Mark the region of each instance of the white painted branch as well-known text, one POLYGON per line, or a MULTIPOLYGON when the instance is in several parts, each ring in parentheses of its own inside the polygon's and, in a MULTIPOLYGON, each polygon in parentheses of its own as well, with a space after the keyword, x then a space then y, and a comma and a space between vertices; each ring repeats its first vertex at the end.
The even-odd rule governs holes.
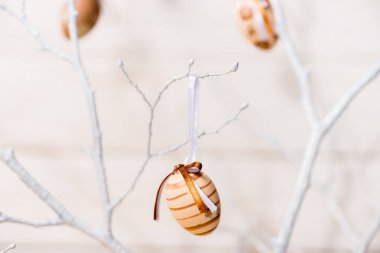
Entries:
POLYGON ((314 162, 318 152, 322 138, 322 134, 318 131, 314 131, 311 135, 308 143, 304 157, 299 174, 294 193, 291 199, 290 204, 283 222, 283 224, 277 238, 274 240, 275 246, 275 253, 283 253, 287 252, 288 245, 297 219, 306 194, 310 187, 310 183, 314 162))
POLYGON ((0 223, 5 222, 12 223, 34 227, 43 227, 54 226, 63 225, 65 224, 63 220, 60 218, 59 217, 55 219, 42 221, 30 221, 25 219, 13 217, 5 214, 4 213, 0 213, 0 223))
MULTIPOLYGON (((188 144, 188 138, 187 140, 179 144, 167 149, 158 152, 152 153, 148 158, 148 155, 145 159, 133 181, 130 187, 123 193, 112 203, 111 208, 114 208, 120 204, 124 199, 128 197, 128 195, 132 193, 139 179, 146 168, 151 159, 158 156, 162 156, 176 151, 185 146, 188 144)), ((248 108, 249 104, 245 103, 232 117, 230 117, 222 123, 216 129, 212 130, 204 131, 200 134, 199 133, 198 138, 201 138, 205 136, 211 135, 218 134, 228 125, 234 121, 238 119, 238 117, 241 113, 242 112, 248 108)))
POLYGON ((285 217, 283 225, 275 242, 275 253, 285 253, 287 250, 291 235, 294 229, 295 224, 306 194, 310 186, 310 182, 313 170, 314 162, 318 154, 320 145, 325 136, 334 125, 340 117, 346 110, 348 106, 353 100, 363 89, 366 86, 378 76, 380 72, 380 65, 377 63, 365 77, 351 87, 341 98, 322 122, 317 124, 317 126, 313 128, 300 170, 298 179, 294 193, 287 213, 285 217))
POLYGON ((151 103, 148 99, 146 95, 138 85, 131 79, 129 74, 126 70, 124 64, 124 63, 120 58, 118 61, 118 67, 120 68, 124 75, 127 81, 131 86, 135 88, 136 92, 140 95, 143 100, 151 110, 152 107, 152 105, 151 103))
POLYGON ((314 106, 311 99, 310 88, 309 72, 307 68, 303 66, 302 62, 286 29, 284 16, 282 10, 281 5, 279 0, 273 0, 272 2, 276 16, 277 28, 281 39, 285 45, 288 55, 298 79, 301 91, 301 95, 305 111, 312 129, 301 166, 296 186, 280 231, 276 239, 274 240, 276 253, 283 253, 287 252, 290 239, 301 208, 306 195, 310 187, 310 183, 314 166, 314 162, 318 154, 321 143, 328 132, 335 124, 340 117, 346 110, 349 105, 360 92, 379 75, 380 69, 380 64, 378 63, 360 80, 356 83, 346 92, 342 96, 327 116, 320 122, 316 115, 314 106))
POLYGON ((201 75, 197 76, 201 79, 203 79, 209 77, 214 77, 226 75, 237 71, 239 67, 239 63, 237 61, 230 70, 223 72, 212 73, 208 73, 201 75))
MULTIPOLYGON (((158 94, 152 103, 150 100, 149 100, 144 92, 130 77, 128 73, 122 60, 119 60, 118 65, 121 70, 126 78, 127 82, 131 85, 142 98, 147 105, 149 109, 150 114, 148 123, 147 144, 146 156, 136 175, 133 180, 131 185, 113 201, 109 208, 112 210, 114 209, 119 205, 132 193, 136 186, 136 185, 151 159, 155 157, 167 154, 175 151, 186 145, 188 142, 188 140, 171 148, 167 149, 163 151, 152 153, 151 148, 152 139, 153 135, 153 127, 155 111, 163 95, 173 84, 190 76, 192 67, 194 65, 194 61, 192 58, 188 63, 187 69, 185 73, 179 76, 173 78, 169 81, 159 90, 158 94)), ((248 108, 248 102, 240 108, 238 112, 233 115, 233 117, 229 118, 220 126, 216 129, 212 131, 200 133, 199 138, 200 138, 206 135, 215 134, 219 133, 222 129, 233 121, 237 119, 237 118, 241 112, 248 108)), ((238 63, 236 63, 231 70, 225 72, 213 74, 207 74, 202 76, 202 78, 226 75, 233 72, 237 71, 238 67, 238 63)))
MULTIPOLYGON (((93 147, 90 153, 94 161, 97 174, 101 197, 103 210, 103 222, 101 227, 95 227, 85 223, 75 217, 46 189, 27 172, 25 168, 19 162, 11 149, 0 150, 0 159, 10 168, 15 172, 24 184, 28 187, 57 214, 57 219, 42 221, 33 221, 12 217, 4 214, 0 214, 0 222, 7 222, 37 227, 67 225, 79 230, 100 242, 115 252, 122 253, 126 253, 130 252, 112 235, 112 216, 114 208, 126 197, 123 196, 111 204, 110 199, 105 166, 103 156, 103 149, 102 136, 96 104, 95 94, 86 72, 82 64, 76 24, 77 13, 74 0, 67 0, 69 12, 69 28, 72 52, 72 55, 68 55, 57 50, 50 46, 40 35, 27 19, 26 10, 26 0, 21 0, 21 14, 19 15, 6 7, 0 4, 0 9, 17 19, 34 38, 40 45, 43 49, 70 63, 76 70, 80 78, 85 94, 87 102, 93 140, 93 147)), ((132 185, 125 195, 128 195, 134 188, 137 182, 150 160, 152 159, 151 144, 153 134, 152 130, 155 110, 166 90, 173 84, 190 76, 194 61, 190 60, 186 73, 167 82, 159 91, 157 96, 153 102, 150 102, 138 85, 133 82, 125 70, 122 61, 119 62, 119 66, 122 70, 127 80, 141 96, 150 109, 150 116, 148 124, 148 137, 146 158, 144 161, 138 174, 134 180, 132 185)), ((239 112, 213 132, 203 134, 202 136, 206 135, 219 133, 224 127, 237 118, 241 111, 245 110, 247 105, 239 111, 239 112)), ((202 75, 201 78, 224 75, 236 71, 238 66, 236 64, 233 69, 226 72, 202 75)))
POLYGON ((289 35, 287 29, 284 15, 281 6, 280 0, 272 0, 272 2, 276 19, 276 28, 280 38, 283 43, 285 47, 290 61, 294 69, 296 75, 298 79, 301 93, 301 100, 306 114, 310 124, 313 127, 317 125, 318 119, 312 99, 310 87, 310 72, 309 68, 305 67, 302 62, 298 53, 295 47, 292 39, 289 35))
MULTIPOLYGON (((216 128, 212 130, 209 130, 201 132, 198 136, 198 138, 201 138, 205 136, 210 135, 218 134, 227 126, 234 121, 237 120, 240 114, 249 107, 249 103, 246 103, 242 106, 241 106, 235 114, 228 118, 216 128)), ((152 156, 159 156, 174 152, 187 145, 189 141, 189 139, 187 139, 187 140, 181 143, 174 146, 158 152, 152 154, 152 156)))
POLYGON ((325 196, 330 211, 343 232, 349 240, 349 244, 350 243, 352 248, 355 249, 359 241, 359 237, 354 230, 349 221, 347 217, 343 211, 336 198, 330 190, 322 190, 325 196))
POLYGON ((5 250, 0 251, 0 253, 5 253, 11 250, 11 249, 15 249, 16 248, 16 244, 11 244, 4 249, 5 250))
POLYGON ((93 141, 93 149, 91 153, 94 161, 97 174, 102 203, 103 211, 104 226, 109 234, 111 234, 111 226, 112 214, 109 209, 110 203, 109 191, 106 174, 106 170, 103 157, 103 149, 102 134, 100 126, 96 103, 95 94, 86 72, 82 64, 80 50, 78 39, 76 22, 77 18, 77 11, 75 8, 74 0, 68 0, 69 18, 69 31, 73 54, 73 65, 78 73, 85 93, 90 119, 93 141))
POLYGON ((21 13, 20 15, 10 9, 6 6, 0 4, 0 10, 2 10, 20 22, 23 26, 33 37, 39 44, 42 50, 47 51, 55 55, 59 58, 66 61, 71 62, 71 57, 67 54, 51 46, 48 42, 44 40, 40 34, 32 24, 28 21, 25 9, 25 1, 23 0, 21 3, 21 13))
POLYGON ((376 219, 372 225, 368 232, 359 244, 359 246, 357 250, 356 249, 356 253, 364 253, 368 252, 370 245, 376 236, 380 231, 380 212, 378 212, 376 219))
POLYGON ((358 94, 367 86, 379 76, 380 72, 380 59, 375 65, 371 67, 367 73, 351 87, 348 91, 344 93, 330 112, 323 120, 321 126, 324 132, 326 132, 332 127, 345 111, 358 94))
POLYGON ((59 217, 66 222, 72 223, 74 219, 73 215, 46 189, 37 181, 34 178, 19 162, 15 156, 13 151, 10 149, 4 149, 0 151, 0 158, 20 179, 29 189, 33 192, 54 211, 57 215, 59 217))

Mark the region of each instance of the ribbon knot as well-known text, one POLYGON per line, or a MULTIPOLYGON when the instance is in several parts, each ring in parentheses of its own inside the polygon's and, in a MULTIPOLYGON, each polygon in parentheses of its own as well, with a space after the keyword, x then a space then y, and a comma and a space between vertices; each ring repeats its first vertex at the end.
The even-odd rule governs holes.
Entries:
POLYGON ((194 162, 186 165, 182 164, 177 164, 174 168, 173 172, 166 176, 161 183, 157 192, 156 197, 154 209, 154 220, 158 220, 158 214, 160 198, 163 187, 170 176, 175 174, 178 170, 183 177, 188 188, 198 208, 201 213, 207 213, 209 210, 209 208, 203 200, 197 188, 190 175, 191 174, 196 174, 200 172, 202 168, 202 164, 199 162, 194 162))

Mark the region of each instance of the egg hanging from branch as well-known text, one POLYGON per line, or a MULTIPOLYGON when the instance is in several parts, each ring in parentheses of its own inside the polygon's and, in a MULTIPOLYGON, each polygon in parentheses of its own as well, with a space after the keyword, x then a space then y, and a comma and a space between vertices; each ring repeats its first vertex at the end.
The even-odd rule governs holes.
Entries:
POLYGON ((278 38, 275 27, 275 23, 273 11, 269 0, 243 0, 238 3, 236 9, 236 17, 239 28, 243 35, 254 45, 262 49, 271 49, 275 44, 278 38))
MULTIPOLYGON (((101 7, 100 0, 76 0, 75 3, 78 14, 77 17, 77 32, 79 38, 87 34, 95 25, 97 21, 101 11, 101 7)), ((61 25, 64 36, 68 39, 70 38, 69 27, 69 12, 67 2, 64 6, 62 13, 61 25)))
POLYGON ((209 210, 205 213, 199 210, 195 201, 181 173, 177 171, 169 177, 165 188, 167 204, 172 214, 178 223, 186 230, 195 235, 201 236, 209 234, 217 228, 220 220, 220 214, 221 212, 219 195, 215 186, 211 179, 203 172, 196 173, 191 175, 192 180, 198 185, 201 190, 217 208, 214 213, 209 210))

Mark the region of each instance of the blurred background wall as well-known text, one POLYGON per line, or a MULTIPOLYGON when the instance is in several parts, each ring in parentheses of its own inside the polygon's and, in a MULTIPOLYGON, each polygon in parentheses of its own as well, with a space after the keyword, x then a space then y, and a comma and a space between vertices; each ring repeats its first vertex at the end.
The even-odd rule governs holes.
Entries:
MULTIPOLYGON (((134 1, 108 0, 103 2, 103 12, 99 23, 92 32, 81 40, 83 60, 96 92, 105 145, 105 155, 112 196, 116 195, 128 186, 143 160, 145 149, 148 110, 134 90, 127 84, 117 66, 117 59, 122 58, 132 78, 152 97, 164 83, 174 76, 183 73, 190 58, 195 58, 195 70, 203 73, 227 70, 237 61, 241 62, 239 71, 223 78, 211 78, 201 82, 201 129, 213 129, 236 111, 247 100, 252 105, 239 119, 217 135, 206 137, 200 141, 200 159, 218 187, 222 203, 221 228, 208 237, 197 238, 181 230, 163 204, 159 224, 152 221, 152 211, 156 189, 164 176, 179 162, 185 159, 187 148, 153 160, 139 182, 135 191, 115 213, 115 234, 135 252, 236 252, 240 234, 248 223, 254 233, 268 239, 277 233, 294 188, 298 167, 309 132, 306 118, 300 104, 298 85, 281 42, 271 52, 260 51, 245 41, 237 29, 233 15, 236 1, 198 0, 144 0, 134 1)), ((71 67, 48 53, 39 51, 38 45, 17 21, 0 11, 0 146, 13 148, 27 169, 70 209, 91 222, 96 222, 100 216, 99 197, 92 161, 81 149, 91 144, 86 104, 78 77, 71 67)), ((351 244, 336 224, 318 187, 327 181, 357 232, 364 234, 373 223, 380 198, 379 171, 380 134, 379 130, 380 100, 380 81, 376 80, 361 94, 333 130, 323 145, 316 167, 312 188, 303 207, 291 244, 291 252, 346 252, 351 244)), ((380 57, 380 2, 376 0, 355 1, 351 0, 319 1, 283 0, 289 28, 304 59, 312 69, 312 91, 319 115, 324 115, 344 91, 359 78, 380 57)), ((109 252, 87 237, 66 227, 38 229, 8 224, 0 224, 0 243, 17 242, 19 252, 109 252)), ((187 97, 186 82, 180 82, 167 93, 160 104, 154 127, 153 149, 158 150, 179 143, 187 137, 187 97)), ((0 210, 18 216, 37 220, 48 216, 54 217, 53 213, 31 193, 6 166, 0 163, 0 210)), ((61 34, 59 16, 64 1, 28 0, 27 9, 31 21, 51 44, 68 51, 70 45, 61 34)), ((380 250, 380 237, 374 240, 372 250, 380 250)), ((248 241, 248 252, 256 252, 248 241)), ((15 7, 15 1, 1 1, 15 7)))

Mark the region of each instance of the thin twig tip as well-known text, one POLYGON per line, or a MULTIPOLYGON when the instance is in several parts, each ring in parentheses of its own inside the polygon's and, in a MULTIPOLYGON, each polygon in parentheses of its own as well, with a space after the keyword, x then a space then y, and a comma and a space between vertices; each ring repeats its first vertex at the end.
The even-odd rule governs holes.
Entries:
POLYGON ((233 67, 232 71, 235 72, 238 70, 239 66, 239 62, 236 62, 234 66, 233 67))
POLYGON ((241 110, 242 109, 243 110, 247 109, 250 105, 250 103, 249 102, 245 102, 242 106, 241 110))
POLYGON ((117 65, 121 70, 124 66, 124 64, 122 60, 120 59, 118 59, 117 61, 117 65))

